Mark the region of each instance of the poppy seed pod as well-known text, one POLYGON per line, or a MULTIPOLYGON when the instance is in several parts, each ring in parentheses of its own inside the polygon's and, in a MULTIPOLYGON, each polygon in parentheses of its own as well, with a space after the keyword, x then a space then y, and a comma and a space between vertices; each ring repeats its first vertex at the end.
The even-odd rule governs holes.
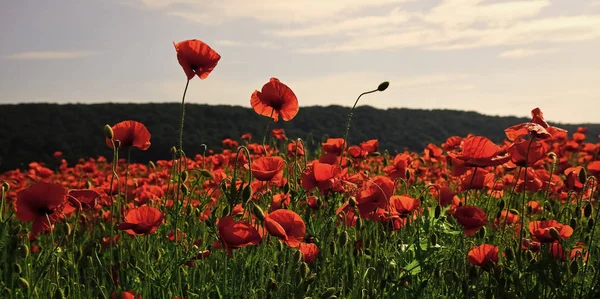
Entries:
POLYGON ((105 137, 111 140, 114 138, 114 133, 112 127, 110 125, 106 124, 104 127, 104 131, 105 137))
POLYGON ((389 86, 389 81, 385 81, 381 83, 380 83, 377 89, 378 91, 382 91, 386 90, 389 86))

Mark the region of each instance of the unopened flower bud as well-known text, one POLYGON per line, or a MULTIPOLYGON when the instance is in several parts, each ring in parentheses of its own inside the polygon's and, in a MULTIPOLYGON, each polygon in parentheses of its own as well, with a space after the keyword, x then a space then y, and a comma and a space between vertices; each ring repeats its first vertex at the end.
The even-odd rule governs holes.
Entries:
POLYGON ((578 269, 578 264, 576 260, 573 260, 570 264, 569 268, 572 274, 575 275, 578 273, 579 267, 578 269))
POLYGON ((104 127, 104 131, 105 137, 111 140, 114 138, 114 133, 112 127, 107 124, 104 127))
POLYGON ((189 173, 185 170, 181 172, 180 177, 181 182, 187 182, 189 174, 187 174, 189 173))
POLYGON ((353 208, 355 208, 357 206, 357 202, 355 198, 356 197, 350 197, 349 200, 349 206, 353 208))
POLYGON ((584 216, 587 218, 591 216, 592 215, 593 207, 589 202, 584 206, 584 216))
POLYGON ((550 227, 549 234, 556 240, 557 240, 561 239, 560 235, 557 229, 553 227, 551 229, 550 227))
POLYGON ((587 175, 585 169, 586 168, 581 168, 578 175, 579 182, 582 184, 585 184, 587 179, 587 175))
POLYGON ((10 187, 9 183, 5 182, 3 182, 2 185, 2 190, 4 193, 8 193, 10 189, 10 187))
POLYGON ((389 82, 387 81, 385 81, 380 84, 379 85, 377 89, 378 91, 382 91, 386 90, 389 86, 389 82))
POLYGON ((252 204, 253 209, 252 211, 255 217, 261 221, 264 221, 265 219, 265 218, 264 212, 261 207, 255 204, 252 204))
POLYGON ((339 239, 339 243, 341 247, 345 247, 348 241, 348 232, 344 230, 340 235, 339 239))
POLYGON ((441 213, 441 207, 440 205, 436 205, 434 212, 434 218, 437 219, 440 217, 441 213))

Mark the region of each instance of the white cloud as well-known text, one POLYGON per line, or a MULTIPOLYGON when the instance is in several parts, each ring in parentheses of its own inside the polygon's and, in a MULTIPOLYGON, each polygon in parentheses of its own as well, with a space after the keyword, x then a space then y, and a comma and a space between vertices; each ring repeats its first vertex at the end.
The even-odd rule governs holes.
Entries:
POLYGON ((27 52, 21 52, 7 55, 3 56, 4 59, 13 60, 54 60, 77 59, 100 54, 99 52, 89 51, 29 51, 27 52))
POLYGON ((503 52, 499 54, 500 57, 505 58, 520 58, 527 57, 535 55, 549 53, 553 53, 558 52, 558 49, 528 49, 518 48, 520 49, 515 49, 503 52))

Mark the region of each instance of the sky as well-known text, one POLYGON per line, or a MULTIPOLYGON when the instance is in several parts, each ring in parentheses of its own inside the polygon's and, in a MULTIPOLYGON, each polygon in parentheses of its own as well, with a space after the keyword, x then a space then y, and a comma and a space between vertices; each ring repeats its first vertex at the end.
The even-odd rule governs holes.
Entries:
POLYGON ((294 90, 300 106, 352 105, 359 93, 376 88, 381 81, 391 81, 388 90, 363 97, 359 104, 382 108, 452 109, 475 111, 490 115, 528 116, 533 108, 540 107, 549 122, 572 123, 600 123, 600 0, 291 0, 281 1, 259 0, 1 0, 0 8, 0 103, 118 103, 179 102, 187 79, 177 60, 173 43, 188 39, 201 39, 223 56, 214 70, 205 81, 196 78, 191 81, 186 98, 186 103, 239 105, 250 108, 250 95, 274 76, 294 90))

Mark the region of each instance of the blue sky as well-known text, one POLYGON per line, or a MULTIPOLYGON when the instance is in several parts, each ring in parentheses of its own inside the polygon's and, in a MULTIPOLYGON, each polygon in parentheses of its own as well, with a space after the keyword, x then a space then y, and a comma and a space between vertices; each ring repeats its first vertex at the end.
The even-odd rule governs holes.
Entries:
POLYGON ((588 122, 600 123, 600 0, 530 0, 510 1, 488 0, 291 0, 284 1, 256 0, 60 0, 48 1, 26 0, 6 0, 0 6, 0 103, 43 102, 72 103, 127 102, 179 102, 186 78, 177 62, 173 42, 189 39, 202 39, 223 57, 207 80, 193 79, 186 102, 250 106, 250 95, 272 77, 277 77, 297 94, 300 106, 336 104, 350 106, 360 92, 374 88, 382 81, 388 80, 392 83, 387 91, 367 96, 360 104, 383 108, 395 107, 470 110, 492 115, 528 116, 531 109, 540 107, 548 121, 574 123, 588 122))

